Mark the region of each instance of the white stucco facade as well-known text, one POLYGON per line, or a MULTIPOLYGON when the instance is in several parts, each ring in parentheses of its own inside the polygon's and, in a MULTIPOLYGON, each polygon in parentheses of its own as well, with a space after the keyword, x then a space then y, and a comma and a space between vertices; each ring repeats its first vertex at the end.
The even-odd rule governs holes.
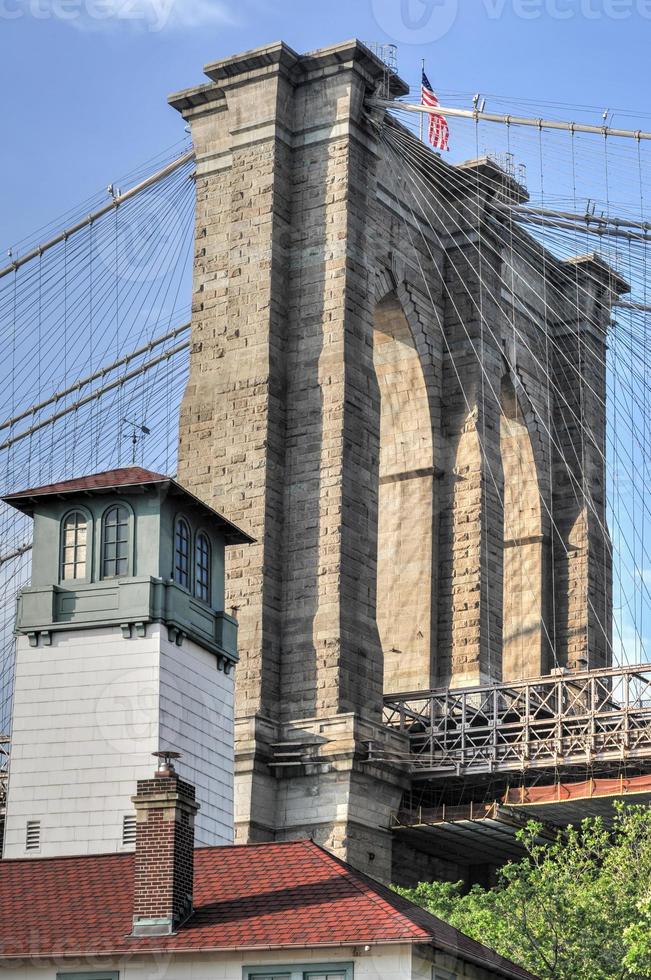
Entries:
POLYGON ((201 806, 196 823, 196 845, 230 844, 233 836, 233 674, 218 668, 215 656, 186 637, 180 646, 170 642, 164 625, 148 624, 145 636, 124 637, 119 626, 53 632, 51 646, 31 647, 27 636, 18 636, 10 766, 4 856, 8 858, 116 852, 123 849, 123 817, 134 812, 131 801, 138 779, 152 777, 156 764, 151 753, 162 748, 183 753, 176 770, 195 786, 201 806), (26 848, 27 821, 40 821, 40 847, 30 850, 26 848))

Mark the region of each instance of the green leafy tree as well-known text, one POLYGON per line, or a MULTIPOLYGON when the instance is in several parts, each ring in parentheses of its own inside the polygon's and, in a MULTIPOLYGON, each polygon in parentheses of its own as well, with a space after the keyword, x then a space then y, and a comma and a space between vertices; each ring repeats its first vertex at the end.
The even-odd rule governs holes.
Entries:
POLYGON ((651 978, 651 889, 638 904, 639 916, 638 920, 627 926, 624 931, 624 938, 627 948, 624 960, 630 976, 651 978))
POLYGON ((487 890, 477 885, 464 895, 460 883, 422 883, 413 889, 397 889, 401 894, 545 980, 640 980, 651 977, 651 807, 617 805, 611 829, 607 829, 600 818, 588 818, 577 828, 568 828, 554 840, 541 843, 541 825, 531 822, 519 835, 527 853, 524 859, 500 869, 497 887, 487 890))

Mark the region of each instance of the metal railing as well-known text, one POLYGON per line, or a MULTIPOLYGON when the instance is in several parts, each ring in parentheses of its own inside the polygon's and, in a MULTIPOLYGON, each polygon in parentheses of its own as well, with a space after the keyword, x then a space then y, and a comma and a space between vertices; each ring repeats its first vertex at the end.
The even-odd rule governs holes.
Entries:
MULTIPOLYGON (((405 758, 392 757, 390 761, 408 764, 415 773, 439 775, 503 772, 587 764, 651 760, 651 664, 575 672, 566 671, 539 678, 458 689, 443 689, 385 696, 384 724, 409 736, 410 752, 405 758)), ((371 744, 371 756, 380 752, 371 744)))

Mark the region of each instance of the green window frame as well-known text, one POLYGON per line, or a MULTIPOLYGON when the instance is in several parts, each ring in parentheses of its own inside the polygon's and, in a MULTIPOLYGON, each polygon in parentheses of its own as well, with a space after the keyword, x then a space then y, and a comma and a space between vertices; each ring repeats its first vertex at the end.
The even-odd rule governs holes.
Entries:
POLYGON ((244 966, 243 971, 243 980, 325 980, 353 980, 354 974, 354 967, 352 962, 339 963, 335 962, 325 963, 309 963, 305 964, 244 966))
POLYGON ((174 527, 174 551, 173 580, 183 589, 190 591, 191 583, 191 546, 192 538, 189 523, 183 516, 177 516, 174 527))
POLYGON ((212 555, 210 539, 205 531, 199 531, 196 536, 195 543, 195 595, 200 601, 211 604, 211 575, 212 555))
POLYGON ((88 580, 90 565, 90 547, 92 531, 90 518, 87 512, 79 508, 75 508, 67 513, 62 519, 60 527, 60 557, 59 580, 63 582, 83 582, 88 580))
POLYGON ((105 512, 102 519, 101 564, 101 579, 108 579, 121 578, 129 575, 129 565, 131 542, 131 514, 129 508, 123 503, 118 503, 109 507, 105 512))
POLYGON ((347 980, 352 975, 347 972, 336 967, 325 968, 316 971, 312 970, 303 973, 303 980, 347 980))
POLYGON ((119 971, 110 971, 73 972, 57 973, 56 980, 119 980, 119 971))
POLYGON ((271 972, 267 972, 261 973, 246 973, 245 980, 271 980, 291 980, 292 974, 285 972, 280 972, 275 971, 271 972))

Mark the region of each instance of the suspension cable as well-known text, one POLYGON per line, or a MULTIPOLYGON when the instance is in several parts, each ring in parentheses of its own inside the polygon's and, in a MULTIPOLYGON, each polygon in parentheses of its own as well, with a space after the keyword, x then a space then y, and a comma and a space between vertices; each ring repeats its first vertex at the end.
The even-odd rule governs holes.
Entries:
POLYGON ((108 203, 58 234, 49 240, 16 259, 0 270, 0 279, 16 270, 25 264, 84 228, 112 210, 117 208, 123 203, 164 178, 194 158, 194 148, 179 157, 129 190, 112 198, 108 203))
POLYGON ((373 98, 368 100, 369 105, 382 108, 478 120, 506 125, 513 125, 533 127, 540 129, 560 130, 575 133, 584 133, 608 137, 619 137, 640 140, 651 140, 651 131, 617 129, 606 126, 596 126, 566 121, 558 121, 539 118, 497 114, 471 110, 439 106, 435 107, 401 101, 373 98))

